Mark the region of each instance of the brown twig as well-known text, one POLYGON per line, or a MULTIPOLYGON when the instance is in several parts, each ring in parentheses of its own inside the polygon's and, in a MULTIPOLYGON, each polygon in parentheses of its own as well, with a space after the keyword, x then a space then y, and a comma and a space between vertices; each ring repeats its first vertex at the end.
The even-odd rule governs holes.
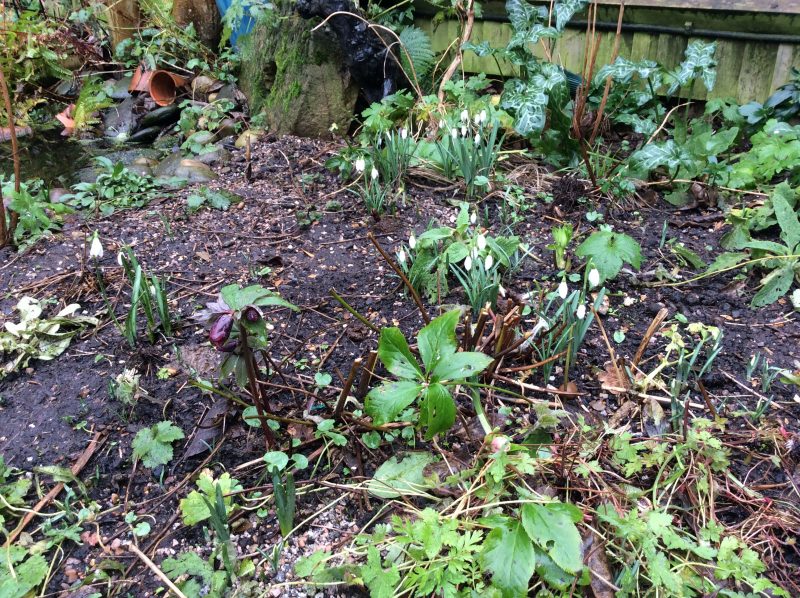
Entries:
MULTIPOLYGON (((21 183, 21 169, 19 157, 15 123, 12 105, 3 70, 4 69, 0 68, 0 93, 2 93, 8 120, 9 136, 11 143, 12 154, 14 173, 15 178, 14 189, 15 193, 20 193, 21 183)), ((8 228, 6 226, 6 221, 5 206, 0 196, 0 248, 12 241, 18 218, 18 213, 11 211, 8 228)))
POLYGON ((417 292, 403 272, 395 262, 391 258, 380 245, 374 235, 370 232, 367 236, 384 259, 401 279, 408 289, 411 294, 414 301, 419 309, 425 324, 430 323, 430 318, 417 292))
POLYGON ((470 40, 475 20, 474 0, 469 0, 466 9, 466 21, 461 39, 456 50, 456 54, 452 61, 443 75, 439 86, 438 97, 440 104, 444 102, 445 91, 445 87, 457 70, 463 59, 463 54, 461 47, 470 40))
MULTIPOLYGON (((612 77, 609 75, 606 79, 604 91, 602 99, 595 116, 595 122, 588 142, 590 146, 593 145, 600 128, 601 123, 603 118, 612 83, 612 77)), ((610 60, 610 64, 614 63, 618 55, 621 36, 621 31, 625 6, 624 0, 621 0, 619 10, 617 27, 613 52, 610 60)))
POLYGON ((346 401, 353 384, 358 371, 363 363, 363 359, 359 357, 355 359, 351 367, 347 378, 344 384, 336 405, 334 413, 334 419, 338 421, 341 420, 342 415, 346 401))

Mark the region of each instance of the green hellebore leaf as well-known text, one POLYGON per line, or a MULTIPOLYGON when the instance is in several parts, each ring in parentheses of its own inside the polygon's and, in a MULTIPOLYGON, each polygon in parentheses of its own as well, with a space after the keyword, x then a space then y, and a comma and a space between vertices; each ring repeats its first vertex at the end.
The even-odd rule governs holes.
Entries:
POLYGON ((531 541, 522 526, 520 522, 514 522, 507 526, 503 525, 497 527, 490 532, 484 541, 481 560, 485 568, 492 572, 492 584, 501 590, 504 598, 521 598, 527 595, 527 587, 535 568, 535 552, 531 541))
POLYGON ((420 424, 426 428, 425 439, 429 440, 439 433, 450 429, 455 421, 456 413, 456 404, 446 387, 438 383, 433 383, 423 391, 423 399, 420 406, 420 424))
POLYGON ((455 353, 457 346, 455 332, 461 313, 459 309, 454 309, 434 319, 420 331, 417 337, 419 352, 425 366, 426 371, 430 372, 441 362, 446 360, 455 353))
POLYGON ((375 424, 380 425, 394 421, 401 412, 414 402, 424 388, 414 381, 406 380, 399 381, 386 382, 370 391, 365 400, 365 412, 372 417, 375 424))
POLYGON ((378 355, 387 370, 396 376, 407 380, 414 379, 422 379, 422 372, 411 352, 404 336, 398 327, 389 327, 381 330, 378 349, 378 355))
POLYGON ((522 524, 530 539, 544 550, 557 565, 569 573, 576 573, 580 571, 583 565, 581 550, 581 536, 574 522, 573 508, 577 513, 577 517, 581 517, 580 512, 574 506, 559 503, 543 504, 525 504, 522 509, 522 524))

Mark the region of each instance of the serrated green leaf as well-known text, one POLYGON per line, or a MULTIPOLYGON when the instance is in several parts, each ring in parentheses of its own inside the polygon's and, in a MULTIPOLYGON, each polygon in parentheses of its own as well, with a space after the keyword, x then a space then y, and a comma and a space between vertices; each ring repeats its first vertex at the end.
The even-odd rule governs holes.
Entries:
POLYGON ((757 308, 772 304, 787 293, 791 287, 795 276, 794 269, 795 262, 792 262, 774 270, 762 279, 761 284, 761 288, 752 299, 751 303, 751 307, 757 308))
POLYGON ((627 263, 637 269, 641 266, 641 249, 637 241, 623 233, 618 233, 608 230, 600 230, 589 236, 576 250, 576 254, 591 260, 605 281, 612 279, 619 273, 623 263, 627 263))
POLYGON ((415 452, 407 455, 399 462, 397 457, 392 457, 381 465, 376 471, 368 486, 368 490, 371 494, 380 498, 396 498, 402 495, 410 495, 414 496, 424 493, 429 486, 425 481, 424 468, 435 461, 434 456, 426 452, 415 452))
POLYGON ((429 440, 439 433, 449 430, 455 421, 456 413, 456 405, 447 388, 438 383, 430 384, 423 392, 420 407, 420 425, 426 428, 425 439, 429 440))
POLYGON ((455 332, 461 313, 459 309, 454 309, 434 319, 418 332, 417 341, 419 352, 426 370, 430 373, 440 362, 447 361, 455 353, 457 346, 455 332))
POLYGON ((580 571, 583 565, 581 549, 581 536, 573 521, 573 514, 561 507, 574 507, 570 505, 560 505, 556 503, 550 504, 525 504, 522 509, 522 524, 530 539, 548 554, 558 566, 570 573, 574 574, 580 571))
POLYGON ((182 430, 168 421, 162 421, 149 428, 140 429, 134 438, 132 445, 134 458, 140 459, 144 466, 151 469, 169 463, 173 456, 172 442, 184 438, 182 430))
POLYGON ((422 372, 416 360, 411 353, 407 341, 398 327, 388 327, 381 330, 378 348, 378 355, 387 370, 396 376, 407 380, 414 379, 422 379, 422 372))
POLYGON ((446 360, 439 363, 432 373, 431 379, 439 382, 464 380, 480 373, 486 369, 494 359, 480 352, 460 352, 452 355, 446 360))
POLYGON ((521 523, 515 521, 509 524, 496 527, 489 533, 484 542, 481 557, 481 561, 484 567, 492 573, 492 584, 501 590, 504 598, 521 598, 528 595, 527 588, 531 577, 535 569, 535 554, 533 546, 521 523))
POLYGON ((414 402, 421 392, 423 387, 414 381, 406 380, 386 382, 370 391, 365 400, 365 412, 373 418, 374 423, 380 425, 394 421, 401 412, 414 402))

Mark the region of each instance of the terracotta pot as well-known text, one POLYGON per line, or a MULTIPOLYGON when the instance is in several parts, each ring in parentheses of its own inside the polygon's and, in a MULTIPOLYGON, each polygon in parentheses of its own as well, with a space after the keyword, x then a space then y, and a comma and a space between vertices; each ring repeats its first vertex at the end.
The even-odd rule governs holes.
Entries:
POLYGON ((135 71, 132 77, 129 87, 129 91, 137 91, 149 93, 157 105, 164 106, 171 105, 175 100, 177 93, 177 87, 184 86, 189 81, 185 78, 165 70, 145 71, 140 65, 135 71))

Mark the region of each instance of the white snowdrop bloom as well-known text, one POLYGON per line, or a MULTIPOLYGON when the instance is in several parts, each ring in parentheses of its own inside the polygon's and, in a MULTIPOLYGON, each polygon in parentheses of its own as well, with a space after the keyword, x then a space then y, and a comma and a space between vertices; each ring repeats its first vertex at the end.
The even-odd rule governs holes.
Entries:
POLYGON ((562 299, 566 299, 568 295, 568 288, 567 284, 565 280, 562 280, 557 289, 558 296, 562 299))
POLYGON ((409 236, 408 244, 411 250, 414 250, 416 246, 417 242, 417 241, 413 233, 409 236))
POLYGON ((475 126, 479 126, 481 122, 480 119, 480 114, 476 114, 473 118, 473 122, 475 126))
POLYGON ((407 139, 408 135, 408 130, 404 127, 400 129, 400 136, 403 140, 407 139))
POLYGON ((356 171, 360 173, 364 172, 366 165, 364 158, 358 158, 355 162, 355 167, 356 171))
POLYGON ((600 283, 600 273, 596 268, 592 268, 588 275, 588 281, 591 288, 597 287, 600 283))
POLYGON ((506 295, 506 291, 504 287, 502 285, 498 285, 498 294, 499 292, 500 296, 505 297, 506 295))
POLYGON ((406 255, 405 251, 401 248, 398 252, 397 255, 398 260, 402 266, 403 265, 404 265, 406 261, 406 255))
POLYGON ((472 258, 469 256, 467 256, 464 261, 464 266, 466 271, 470 271, 472 267, 472 258))
POLYGON ((532 330, 531 337, 534 338, 541 332, 549 328, 549 324, 544 318, 540 317, 538 321, 532 330))
POLYGON ((487 271, 491 269, 494 264, 494 262, 492 254, 488 254, 485 259, 484 266, 487 271))
POLYGON ((477 219, 477 213, 478 212, 474 211, 473 212, 470 216, 470 223, 474 225, 476 223, 477 219))
POLYGON ((486 238, 483 234, 479 234, 476 241, 478 249, 482 251, 486 248, 487 244, 486 238))
POLYGON ((461 136, 465 138, 467 137, 468 131, 467 127, 466 125, 462 125, 461 128, 461 136))
POLYGON ((458 137, 458 131, 456 128, 452 128, 450 132, 452 138, 455 139, 458 137))
POLYGON ((441 129, 445 128, 446 124, 444 120, 440 120, 438 124, 438 128, 441 129))
POLYGON ((117 262, 120 267, 123 267, 124 265, 124 257, 122 253, 123 252, 118 252, 117 255, 117 262))
POLYGON ((468 110, 464 109, 461 113, 460 116, 460 120, 465 123, 469 121, 469 114, 468 110))
POLYGON ((377 180, 379 175, 379 173, 378 171, 374 166, 371 171, 371 176, 372 180, 377 180))
POLYGON ((475 247, 474 246, 471 252, 471 256, 473 259, 477 259, 479 255, 479 252, 477 248, 475 247))
POLYGON ((487 113, 485 109, 479 113, 479 120, 480 124, 484 124, 487 120, 487 113))
POLYGON ((480 143, 480 135, 477 133, 476 132, 474 139, 474 143, 477 147, 480 143))
POLYGON ((95 230, 91 243, 89 253, 89 257, 99 259, 103 257, 104 251, 98 234, 95 230))
POLYGON ((576 316, 579 320, 583 320, 586 314, 586 305, 582 303, 577 307, 575 314, 576 316))

